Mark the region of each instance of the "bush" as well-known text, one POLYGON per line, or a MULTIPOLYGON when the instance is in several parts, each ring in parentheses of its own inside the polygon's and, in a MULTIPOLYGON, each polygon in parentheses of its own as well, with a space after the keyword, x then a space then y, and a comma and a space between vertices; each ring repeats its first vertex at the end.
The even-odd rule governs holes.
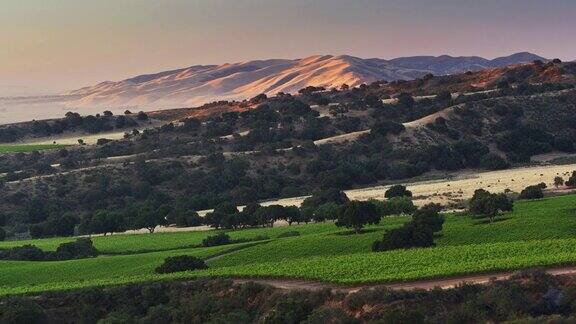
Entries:
POLYGON ((169 257, 165 259, 164 263, 155 269, 155 273, 169 273, 186 271, 190 271, 200 269, 206 269, 208 268, 204 260, 192 256, 182 255, 180 256, 169 257))
POLYGON ((0 241, 4 241, 6 237, 6 232, 1 226, 0 228, 0 241))
POLYGON ((576 187, 576 171, 573 171, 571 176, 569 178, 564 184, 569 187, 576 187))
POLYGON ((372 132, 385 136, 389 134, 392 134, 397 135, 403 132, 405 129, 404 125, 390 121, 386 121, 378 123, 372 127, 372 132))
POLYGON ((543 198, 543 194, 542 187, 539 185, 531 185, 533 186, 529 186, 522 190, 519 196, 519 199, 536 199, 543 198))
POLYGON ((88 238, 81 238, 73 242, 63 243, 58 246, 56 252, 45 251, 33 245, 27 245, 16 247, 6 250, 0 251, 0 259, 23 261, 41 261, 64 260, 76 259, 94 257, 98 255, 97 249, 92 245, 92 241, 88 238))
POLYGON ((286 232, 280 233, 277 237, 277 238, 281 238, 290 237, 300 236, 300 232, 296 231, 288 231, 286 232))
POLYGON ((430 230, 423 227, 416 226, 412 221, 399 228, 386 231, 383 240, 378 240, 373 243, 372 247, 372 251, 378 252, 381 251, 387 251, 397 249, 405 249, 413 247, 428 247, 433 245, 433 232, 430 230))
POLYGON ((46 252, 35 246, 31 245, 26 245, 22 246, 16 247, 8 250, 0 251, 0 259, 4 259, 20 261, 42 261, 46 259, 46 252))
POLYGON ((412 192, 406 189, 406 187, 402 185, 392 185, 385 193, 385 197, 387 198, 400 197, 412 197, 412 192))
POLYGON ((223 233, 220 233, 220 234, 209 236, 205 238, 202 242, 202 246, 207 247, 223 245, 230 244, 231 242, 230 238, 227 234, 223 233))
POLYGON ((411 222, 406 223, 401 227, 396 229, 388 230, 385 234, 383 239, 375 241, 372 246, 372 251, 385 251, 397 249, 402 249, 416 247, 428 247, 434 245, 434 233, 442 230, 444 221, 444 217, 439 214, 440 209, 440 205, 436 204, 429 204, 415 211, 411 222))
POLYGON ((60 260, 65 260, 87 258, 94 257, 98 256, 99 252, 93 245, 91 239, 87 238, 80 238, 73 242, 60 244, 56 251, 56 258, 60 260))

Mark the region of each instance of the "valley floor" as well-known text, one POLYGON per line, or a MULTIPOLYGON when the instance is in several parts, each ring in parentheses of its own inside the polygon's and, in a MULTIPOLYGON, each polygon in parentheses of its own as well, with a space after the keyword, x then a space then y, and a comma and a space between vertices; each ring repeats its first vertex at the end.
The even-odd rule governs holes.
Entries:
MULTIPOLYGON (((566 195, 538 200, 517 202, 513 211, 502 216, 493 223, 487 223, 465 214, 455 213, 446 215, 443 232, 436 238, 436 247, 371 253, 371 244, 383 236, 385 230, 400 226, 410 219, 405 216, 385 217, 379 225, 367 227, 361 234, 352 234, 349 230, 337 227, 331 222, 227 231, 231 238, 254 241, 211 247, 199 247, 203 239, 220 231, 161 233, 142 235, 119 235, 93 237, 94 244, 103 255, 96 258, 64 261, 0 261, 0 295, 5 295, 123 284, 161 280, 178 280, 205 277, 296 279, 315 282, 319 281, 334 284, 357 285, 407 282, 440 278, 452 278, 470 274, 503 272, 532 267, 555 267, 576 265, 576 217, 576 195, 566 195), (192 255, 205 259, 210 268, 204 270, 161 275, 153 272, 167 256, 192 255), (298 236, 284 237, 286 232, 298 232, 298 236)), ((53 238, 27 241, 14 241, 0 242, 0 248, 32 244, 46 250, 54 250, 61 243, 70 241, 74 238, 53 238)))

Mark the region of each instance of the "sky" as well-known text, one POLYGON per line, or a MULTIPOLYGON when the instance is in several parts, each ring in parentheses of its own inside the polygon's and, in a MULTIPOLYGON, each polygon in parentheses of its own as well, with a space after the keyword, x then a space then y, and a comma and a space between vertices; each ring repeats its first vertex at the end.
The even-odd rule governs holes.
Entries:
POLYGON ((136 75, 201 64, 217 64, 267 58, 298 58, 318 54, 347 54, 362 57, 389 58, 418 55, 475 55, 491 58, 521 51, 529 51, 549 58, 576 59, 576 45, 574 34, 576 27, 576 0, 291 0, 18 0, 0 0, 0 96, 54 93, 78 88, 107 80, 120 80, 136 75))

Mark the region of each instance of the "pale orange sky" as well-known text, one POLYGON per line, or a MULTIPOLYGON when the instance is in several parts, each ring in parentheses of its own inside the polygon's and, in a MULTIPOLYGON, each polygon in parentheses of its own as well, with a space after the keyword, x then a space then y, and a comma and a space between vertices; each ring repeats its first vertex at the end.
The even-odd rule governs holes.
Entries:
POLYGON ((576 59, 576 45, 573 34, 576 27, 576 1, 570 0, 358 0, 294 0, 290 1, 270 0, 106 0, 89 1, 69 0, 1 0, 0 8, 0 95, 56 92, 77 88, 106 80, 117 80, 140 74, 199 64, 216 64, 262 58, 295 58, 318 54, 348 54, 363 57, 391 58, 401 56, 432 54, 477 55, 489 58, 521 51, 530 51, 549 58, 576 59))

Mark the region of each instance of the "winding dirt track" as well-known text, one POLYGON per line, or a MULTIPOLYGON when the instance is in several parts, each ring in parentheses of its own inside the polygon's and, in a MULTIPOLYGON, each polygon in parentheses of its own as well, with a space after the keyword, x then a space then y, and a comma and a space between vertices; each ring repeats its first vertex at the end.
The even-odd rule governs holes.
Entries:
MULTIPOLYGON (((505 280, 509 278, 518 271, 510 271, 506 272, 499 272, 483 274, 470 275, 448 278, 384 284, 376 284, 356 285, 352 286, 314 281, 283 279, 233 279, 234 283, 242 283, 253 282, 266 285, 285 290, 306 290, 317 291, 327 289, 334 291, 346 293, 352 293, 364 289, 387 288, 395 290, 415 290, 420 289, 427 290, 431 290, 435 288, 446 289, 453 288, 464 283, 473 284, 486 284, 493 280, 505 280)), ((564 267, 547 268, 544 272, 555 276, 576 274, 576 266, 568 266, 564 267)))

